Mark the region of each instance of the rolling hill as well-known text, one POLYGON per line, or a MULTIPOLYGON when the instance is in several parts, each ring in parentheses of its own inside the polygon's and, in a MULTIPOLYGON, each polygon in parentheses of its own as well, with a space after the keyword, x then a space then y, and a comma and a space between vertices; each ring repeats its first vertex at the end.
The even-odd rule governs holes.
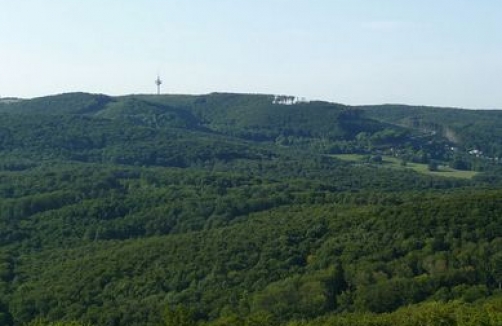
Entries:
POLYGON ((114 97, 98 94, 72 93, 25 100, 0 102, 0 325, 55 325, 59 321, 108 326, 129 325, 369 325, 369 319, 384 325, 414 325, 413 320, 429 326, 446 320, 445 325, 456 325, 463 320, 497 326, 502 314, 499 307, 502 280, 501 175, 497 159, 502 112, 398 106, 354 107, 324 102, 297 102, 269 95, 217 93, 202 95, 133 95, 114 97), (469 178, 445 177, 444 169, 470 170, 469 178), (415 167, 419 165, 430 169, 425 174, 415 167))
POLYGON ((478 150, 490 157, 502 157, 502 146, 493 140, 502 137, 502 116, 498 110, 468 110, 448 108, 420 107, 387 105, 376 106, 360 107, 366 112, 369 117, 385 122, 427 132, 435 132, 446 138, 456 145, 460 146, 465 149, 478 150))

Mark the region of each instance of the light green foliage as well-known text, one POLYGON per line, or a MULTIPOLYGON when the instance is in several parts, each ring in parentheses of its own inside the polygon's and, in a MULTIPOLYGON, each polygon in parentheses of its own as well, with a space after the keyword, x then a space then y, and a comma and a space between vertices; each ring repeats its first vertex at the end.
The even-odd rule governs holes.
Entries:
MULTIPOLYGON (((388 156, 384 156, 380 165, 382 167, 401 170, 406 169, 412 170, 426 175, 446 177, 465 179, 471 179, 478 175, 479 173, 475 171, 471 171, 459 170, 443 166, 440 167, 436 166, 434 171, 430 170, 427 164, 406 162, 404 165, 403 161, 393 157, 388 156)), ((365 160, 365 156, 360 154, 337 154, 331 156, 344 161, 354 162, 375 163, 377 162, 365 160)))

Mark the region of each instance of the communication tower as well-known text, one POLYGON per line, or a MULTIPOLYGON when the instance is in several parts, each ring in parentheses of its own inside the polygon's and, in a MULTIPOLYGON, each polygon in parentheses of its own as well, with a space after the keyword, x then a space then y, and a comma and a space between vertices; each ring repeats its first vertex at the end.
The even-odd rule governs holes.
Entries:
POLYGON ((156 81, 155 79, 155 83, 157 86, 157 95, 160 95, 160 87, 162 83, 162 81, 158 75, 156 81))

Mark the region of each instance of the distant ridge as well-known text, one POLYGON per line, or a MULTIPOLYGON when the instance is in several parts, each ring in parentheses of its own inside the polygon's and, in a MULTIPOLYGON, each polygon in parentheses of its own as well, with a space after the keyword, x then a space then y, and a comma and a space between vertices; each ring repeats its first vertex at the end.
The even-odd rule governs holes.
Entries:
MULTIPOLYGON (((404 146, 407 137, 413 137, 414 146, 423 146, 415 143, 420 139, 425 142, 434 137, 443 141, 447 147, 459 147, 464 154, 474 151, 494 160, 502 157, 502 144, 493 140, 502 138, 502 111, 403 105, 394 104, 353 106, 321 101, 308 100, 293 96, 265 94, 249 94, 217 92, 199 95, 167 94, 156 95, 146 94, 115 96, 78 92, 54 95, 26 100, 11 98, 0 99, 0 112, 24 114, 79 115, 96 118, 116 119, 132 121, 137 124, 159 128, 182 128, 188 130, 203 130, 251 141, 281 142, 285 144, 294 144, 316 141, 320 139, 331 141, 350 141, 362 144, 361 139, 367 137, 382 138, 375 133, 392 130, 395 138, 385 146, 404 146), (413 134, 423 134, 426 138, 407 136, 403 138, 395 136, 404 133, 413 134)), ((332 149, 346 151, 350 149, 332 149)))
POLYGON ((14 103, 16 102, 23 101, 23 99, 14 97, 6 97, 4 98, 0 97, 0 103, 6 103, 4 104, 14 103))

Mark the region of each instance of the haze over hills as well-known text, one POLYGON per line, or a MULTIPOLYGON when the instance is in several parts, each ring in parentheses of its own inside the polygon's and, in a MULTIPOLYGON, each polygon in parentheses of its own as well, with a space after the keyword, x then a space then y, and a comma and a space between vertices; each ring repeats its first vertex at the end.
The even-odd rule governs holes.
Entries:
POLYGON ((203 95, 131 95, 116 97, 99 94, 72 93, 18 101, 0 101, 0 325, 53 325, 58 320, 107 326, 126 325, 370 325, 374 320, 384 325, 435 325, 447 319, 447 325, 459 325, 460 320, 495 325, 501 320, 502 246, 501 156, 502 112, 402 106, 353 106, 317 101, 309 102, 271 95, 218 93, 203 95))
POLYGON ((82 93, 69 93, 65 94, 20 101, 9 101, 1 103, 0 112, 23 114, 78 115, 105 120, 134 120, 135 125, 158 128, 171 127, 225 134, 252 141, 275 141, 279 138, 296 138, 341 140, 352 141, 360 133, 372 135, 385 129, 410 133, 435 134, 452 145, 459 146, 464 150, 478 150, 493 158, 502 156, 502 147, 493 139, 502 136, 501 123, 502 115, 500 111, 488 110, 469 110, 398 105, 352 106, 319 101, 309 102, 290 102, 294 97, 283 96, 219 93, 195 96, 185 95, 135 95, 116 97, 82 93))

